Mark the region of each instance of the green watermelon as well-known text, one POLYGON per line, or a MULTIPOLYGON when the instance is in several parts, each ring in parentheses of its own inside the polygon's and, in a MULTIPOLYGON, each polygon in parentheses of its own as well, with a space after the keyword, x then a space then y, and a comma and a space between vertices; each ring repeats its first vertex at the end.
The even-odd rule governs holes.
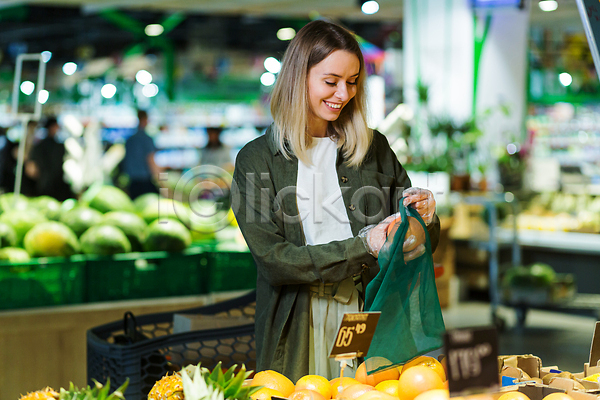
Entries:
POLYGON ((25 250, 21 248, 13 247, 5 247, 0 250, 0 260, 7 261, 12 263, 23 262, 27 262, 31 260, 29 253, 25 250))
POLYGON ((169 218, 177 220, 184 224, 186 227, 190 227, 190 219, 191 209, 185 204, 177 200, 164 198, 161 198, 155 202, 148 203, 140 215, 145 220, 147 224, 149 224, 158 219, 165 219, 169 218))
POLYGON ((144 236, 144 232, 147 226, 144 220, 136 214, 124 211, 112 211, 114 212, 109 212, 103 215, 102 224, 106 224, 113 225, 119 228, 124 232, 131 244, 132 251, 142 251, 142 245, 144 236))
POLYGON ((154 193, 147 193, 140 196, 139 196, 133 201, 136 212, 141 212, 145 209, 148 204, 156 204, 159 200, 160 196, 158 194, 154 193))
POLYGON ((0 248, 8 247, 12 247, 16 245, 17 241, 17 235, 15 229, 11 226, 4 222, 0 222, 0 248))
POLYGON ((109 255, 120 253, 126 253, 131 251, 131 245, 124 232, 117 227, 112 225, 101 224, 92 227, 83 233, 80 239, 81 243, 82 252, 86 254, 109 255))
POLYGON ((167 251, 172 252, 181 251, 188 247, 191 243, 191 235, 188 229, 178 220, 168 218, 166 219, 156 220, 150 224, 146 230, 144 245, 144 249, 147 251, 167 251))
POLYGON ((48 219, 53 220, 59 220, 61 212, 61 202, 52 197, 43 195, 29 199, 29 205, 44 214, 48 219))
POLYGON ((24 246, 31 257, 67 257, 79 252, 79 243, 76 235, 68 226, 60 222, 53 221, 49 221, 38 224, 28 231, 24 239, 24 246))
POLYGON ((79 238, 90 227, 101 223, 103 218, 103 214, 95 209, 83 206, 79 206, 63 213, 60 218, 60 222, 65 224, 74 231, 79 238))
POLYGON ((29 200, 25 195, 19 194, 16 198, 14 193, 5 193, 0 195, 0 212, 5 212, 11 210, 24 210, 28 208, 29 204, 29 200))
POLYGON ((4 212, 0 216, 0 221, 12 226, 16 233, 17 238, 16 245, 21 246, 26 233, 38 223, 46 222, 47 218, 37 210, 31 209, 25 210, 13 210, 4 212))
POLYGON ((102 185, 94 184, 82 195, 81 200, 82 203, 103 213, 114 211, 125 211, 134 212, 135 208, 133 203, 129 196, 122 190, 114 186, 108 185, 102 185))

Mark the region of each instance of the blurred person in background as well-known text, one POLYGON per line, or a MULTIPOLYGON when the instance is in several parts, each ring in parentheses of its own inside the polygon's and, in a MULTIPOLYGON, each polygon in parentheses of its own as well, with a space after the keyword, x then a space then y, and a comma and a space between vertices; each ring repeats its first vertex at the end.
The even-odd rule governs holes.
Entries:
POLYGON ((8 129, 4 127, 0 127, 0 189, 3 193, 12 192, 14 188, 15 179, 16 159, 13 155, 14 151, 18 146, 7 138, 7 133, 8 129))
MULTIPOLYGON (((26 128, 25 139, 26 140, 25 145, 23 163, 23 170, 21 184, 21 188, 20 193, 27 196, 32 197, 37 195, 36 186, 36 181, 29 177, 25 171, 26 164, 29 159, 31 151, 36 139, 35 136, 38 125, 37 121, 29 121, 26 128)), ((18 145, 13 151, 13 156, 15 160, 18 160, 18 145)))
POLYGON ((125 147, 125 156, 122 162, 123 172, 129 177, 128 192, 129 196, 133 199, 147 193, 159 193, 159 189, 155 183, 161 170, 156 164, 154 158, 156 147, 152 138, 147 134, 146 129, 148 122, 148 115, 146 111, 142 110, 138 110, 137 115, 139 123, 136 132, 126 140, 125 147))
MULTIPOLYGON (((433 250, 439 241, 440 222, 435 213, 435 201, 431 192, 425 189, 412 188, 408 175, 398 161, 385 136, 368 128, 366 120, 366 71, 362 53, 354 35, 343 27, 323 20, 316 20, 305 25, 291 42, 283 58, 282 67, 272 93, 271 110, 274 122, 264 135, 246 144, 236 157, 232 202, 237 221, 258 268, 256 308, 257 371, 274 369, 294 381, 307 374, 316 374, 330 379, 340 375, 339 363, 328 358, 344 313, 361 311, 365 287, 378 272, 378 254, 386 239, 388 226, 398 220, 398 214, 393 214, 401 205, 416 208, 427 226, 433 250)), ((419 241, 413 233, 404 240, 419 241)), ((347 368, 345 376, 354 376, 347 368)))
POLYGON ((228 171, 233 171, 233 164, 231 156, 231 149, 220 141, 220 136, 222 132, 222 128, 218 127, 209 127, 207 129, 208 141, 205 147, 200 151, 200 163, 203 165, 214 165, 222 168, 228 171))
POLYGON ((57 134, 60 129, 60 125, 55 117, 48 117, 45 124, 46 137, 39 142, 33 145, 25 165, 25 174, 35 182, 36 195, 47 195, 61 201, 74 197, 70 187, 64 179, 64 174, 63 167, 65 155, 65 148, 64 143, 57 142, 57 134))

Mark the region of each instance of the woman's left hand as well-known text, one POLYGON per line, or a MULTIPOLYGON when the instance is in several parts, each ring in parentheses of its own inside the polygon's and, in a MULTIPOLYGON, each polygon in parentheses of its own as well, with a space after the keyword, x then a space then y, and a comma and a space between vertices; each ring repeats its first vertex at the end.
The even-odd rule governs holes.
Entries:
POLYGON ((411 205, 419 214, 427 226, 430 225, 434 218, 436 203, 432 192, 427 189, 412 187, 404 190, 403 195, 404 199, 403 204, 405 206, 411 205))

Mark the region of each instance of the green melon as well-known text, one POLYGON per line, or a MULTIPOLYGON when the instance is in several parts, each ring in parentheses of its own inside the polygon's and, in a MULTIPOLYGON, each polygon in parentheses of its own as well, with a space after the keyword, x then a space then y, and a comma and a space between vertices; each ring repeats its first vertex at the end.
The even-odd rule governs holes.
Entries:
POLYGON ((139 196, 133 201, 136 212, 141 212, 145 209, 148 204, 155 204, 159 201, 160 197, 158 194, 154 193, 147 193, 140 196, 139 196))
POLYGON ((145 220, 148 225, 158 219, 166 219, 168 218, 177 220, 184 224, 186 227, 190 227, 190 217, 191 209, 185 204, 177 200, 164 198, 161 198, 157 201, 148 203, 140 215, 145 220))
POLYGON ((103 219, 103 214, 97 210, 89 207, 79 206, 63 213, 60 217, 60 222, 65 224, 74 231, 77 236, 79 237, 88 229, 93 226, 101 223, 103 219))
POLYGON ((31 257, 65 257, 70 256, 79 252, 79 243, 75 234, 68 226, 60 222, 52 221, 40 223, 27 232, 24 239, 24 244, 25 248, 31 257))
POLYGON ((61 202, 52 197, 43 195, 45 196, 32 197, 29 201, 29 205, 44 214, 48 219, 53 220, 59 220, 61 212, 61 202))
POLYGON ((86 254, 107 255, 111 255, 121 253, 126 253, 131 251, 131 245, 124 232, 114 225, 102 224, 91 227, 83 233, 80 239, 82 252, 86 254))
POLYGON ((0 248, 8 247, 12 247, 16 245, 17 241, 17 235, 15 229, 11 226, 4 222, 0 222, 0 248))
POLYGON ((191 243, 191 235, 188 229, 178 220, 166 218, 166 219, 156 220, 150 224, 146 230, 144 245, 144 249, 147 251, 163 251, 174 252, 181 251, 188 247, 191 243))
POLYGON ((114 211, 127 211, 134 212, 135 208, 133 203, 129 196, 122 190, 114 186, 108 185, 93 185, 81 196, 81 202, 103 213, 114 211))
POLYGON ((12 263, 27 262, 31 260, 29 253, 25 250, 21 248, 13 247, 5 247, 0 250, 0 260, 4 261, 8 261, 12 263))
POLYGON ((144 237, 144 232, 147 226, 144 220, 136 214, 124 211, 112 211, 114 212, 109 212, 103 215, 102 224, 114 225, 123 231, 127 237, 131 245, 132 251, 142 251, 142 245, 144 237))
POLYGON ((26 233, 37 224, 48 221, 46 217, 38 211, 33 209, 29 209, 25 210, 13 210, 4 212, 0 216, 0 222, 3 222, 11 226, 16 231, 16 245, 21 246, 26 233))
POLYGON ((15 193, 5 193, 0 195, 0 212, 5 212, 11 210, 24 210, 28 208, 29 204, 29 199, 25 196, 21 194, 15 197, 15 193))

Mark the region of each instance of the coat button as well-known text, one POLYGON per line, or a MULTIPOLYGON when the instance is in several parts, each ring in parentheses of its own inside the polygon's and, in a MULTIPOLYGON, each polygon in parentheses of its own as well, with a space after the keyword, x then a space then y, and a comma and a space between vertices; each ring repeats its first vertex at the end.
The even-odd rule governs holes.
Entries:
POLYGON ((355 205, 352 204, 347 207, 352 211, 354 211, 356 209, 355 205))
POLYGON ((346 183, 348 182, 348 178, 344 176, 341 177, 341 181, 342 183, 346 183))

